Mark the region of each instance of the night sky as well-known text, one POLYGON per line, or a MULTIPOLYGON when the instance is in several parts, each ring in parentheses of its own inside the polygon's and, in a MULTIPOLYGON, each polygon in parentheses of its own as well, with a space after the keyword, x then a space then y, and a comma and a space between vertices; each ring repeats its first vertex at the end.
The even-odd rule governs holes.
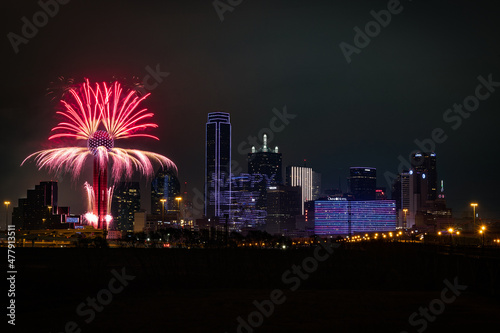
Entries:
POLYGON ((121 140, 115 145, 154 151, 169 157, 178 165, 180 182, 188 181, 188 192, 203 188, 205 123, 208 112, 222 110, 230 113, 233 130, 233 158, 246 167, 246 156, 238 152, 237 146, 269 125, 275 108, 297 116, 271 141, 283 154, 283 166, 306 163, 323 175, 323 188, 338 187, 339 177, 344 191, 350 165, 377 167, 379 186, 389 187, 384 178, 385 171, 397 173, 400 154, 407 159, 410 152, 418 148, 413 141, 429 138, 433 129, 442 128, 447 136, 447 141, 436 145, 439 179, 444 179, 448 203, 457 218, 474 201, 478 201, 480 217, 500 218, 498 203, 498 162, 500 86, 455 130, 442 118, 445 111, 474 93, 480 75, 500 83, 499 19, 493 2, 467 1, 402 1, 402 12, 392 16, 391 22, 347 63, 339 46, 342 41, 353 45, 355 25, 364 30, 364 25, 373 19, 369 11, 387 9, 387 1, 308 1, 245 1, 224 13, 223 23, 210 1, 73 1, 59 7, 59 12, 15 53, 6 35, 10 32, 20 35, 23 15, 30 20, 41 9, 36 1, 2 2, 2 86, 0 98, 1 127, 0 200, 9 200, 17 207, 17 199, 26 195, 26 190, 43 180, 59 179, 60 206, 72 206, 72 213, 82 213, 84 208, 83 182, 91 180, 91 166, 75 181, 68 175, 58 177, 36 169, 33 163, 20 167, 22 160, 31 153, 53 146, 47 139, 58 120, 55 115, 58 105, 47 93, 47 89, 59 76, 110 81, 112 77, 146 77, 148 66, 169 73, 143 104, 156 114, 153 119, 160 127, 150 132, 160 138, 159 142, 147 139, 121 140))

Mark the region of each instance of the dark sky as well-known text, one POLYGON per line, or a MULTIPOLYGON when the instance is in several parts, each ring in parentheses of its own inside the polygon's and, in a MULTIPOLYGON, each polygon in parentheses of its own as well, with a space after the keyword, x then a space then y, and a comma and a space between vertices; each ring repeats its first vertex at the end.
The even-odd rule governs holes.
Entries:
MULTIPOLYGON (((122 77, 147 76, 147 66, 171 73, 158 86, 144 105, 154 112, 159 128, 153 131, 161 140, 121 140, 117 145, 151 150, 168 156, 177 164, 181 181, 189 181, 188 190, 202 189, 204 166, 204 127, 208 111, 223 110, 231 113, 233 129, 233 158, 244 164, 247 157, 237 152, 237 145, 269 125, 274 107, 280 110, 286 105, 288 112, 297 116, 271 143, 280 147, 284 165, 297 164, 306 158, 309 165, 322 174, 324 188, 337 187, 339 176, 345 189, 349 166, 370 166, 378 168, 378 186, 388 186, 383 176, 386 171, 397 172, 399 154, 406 157, 416 148, 414 140, 429 138, 434 128, 442 128, 449 137, 436 147, 439 179, 444 179, 448 202, 457 217, 473 200, 478 202, 480 216, 500 218, 497 175, 499 131, 500 88, 487 99, 455 131, 442 119, 445 111, 474 92, 480 75, 500 81, 498 30, 500 24, 494 2, 468 1, 404 1, 402 13, 393 16, 391 21, 348 65, 339 47, 340 42, 353 43, 355 25, 363 28, 372 18, 369 11, 387 9, 387 1, 244 1, 220 20, 211 1, 72 1, 59 7, 59 12, 15 53, 7 37, 8 32, 21 34, 23 15, 30 20, 41 9, 36 1, 2 2, 1 7, 3 78, 0 96, 1 128, 0 199, 15 202, 40 181, 56 178, 30 164, 20 167, 22 160, 31 153, 51 146, 47 141, 51 128, 57 124, 56 103, 46 96, 46 88, 59 76, 109 81, 113 75, 122 77)), ((76 182, 69 176, 59 177, 60 205, 70 205, 75 214, 84 209, 82 183, 91 180, 90 165, 76 182)))

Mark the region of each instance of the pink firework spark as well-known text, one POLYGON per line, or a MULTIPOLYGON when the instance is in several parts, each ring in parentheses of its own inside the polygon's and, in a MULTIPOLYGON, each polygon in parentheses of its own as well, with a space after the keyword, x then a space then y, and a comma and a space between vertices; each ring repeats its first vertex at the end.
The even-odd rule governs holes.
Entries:
POLYGON ((159 140, 156 136, 145 134, 140 132, 149 128, 157 128, 158 124, 145 122, 154 115, 145 108, 141 109, 138 105, 150 95, 139 97, 136 91, 132 90, 125 92, 117 81, 111 84, 103 83, 96 83, 93 87, 87 79, 83 84, 72 88, 68 91, 66 100, 62 100, 63 110, 56 113, 66 118, 51 130, 57 133, 49 137, 49 141, 56 138, 71 138, 87 141, 87 147, 66 147, 49 149, 36 152, 28 156, 21 165, 30 159, 34 159, 39 169, 45 168, 56 173, 64 171, 72 173, 76 178, 80 173, 87 158, 93 155, 104 165, 108 160, 112 160, 112 172, 115 182, 123 176, 130 177, 134 170, 138 170, 146 176, 152 176, 154 172, 151 160, 158 162, 162 166, 177 169, 174 163, 166 157, 160 154, 132 149, 118 148, 114 146, 115 140, 136 137, 147 137, 159 140))

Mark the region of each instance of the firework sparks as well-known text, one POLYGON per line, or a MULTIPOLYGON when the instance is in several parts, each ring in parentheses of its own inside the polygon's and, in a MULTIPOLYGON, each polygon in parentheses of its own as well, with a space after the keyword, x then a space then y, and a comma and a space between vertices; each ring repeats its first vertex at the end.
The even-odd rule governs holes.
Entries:
POLYGON ((67 147, 44 150, 36 152, 28 156, 22 163, 23 164, 30 159, 34 159, 39 169, 45 168, 52 172, 58 173, 65 171, 77 177, 80 173, 88 157, 99 155, 99 160, 103 163, 109 159, 113 162, 112 174, 115 181, 124 176, 128 179, 136 169, 146 176, 151 176, 155 173, 150 160, 154 160, 163 166, 176 169, 175 164, 168 158, 159 154, 139 150, 114 147, 115 140, 136 137, 146 137, 158 140, 156 136, 138 132, 151 128, 156 128, 157 124, 143 122, 149 118, 153 117, 153 113, 149 112, 145 109, 139 109, 139 104, 150 95, 148 94, 140 98, 133 89, 125 93, 117 81, 110 85, 104 83, 100 84, 96 83, 94 88, 87 79, 83 84, 77 87, 72 87, 67 94, 72 97, 62 101, 63 110, 56 113, 66 118, 51 130, 57 133, 50 136, 49 141, 58 138, 72 138, 80 140, 87 140, 87 148, 81 147, 67 147), (100 125, 104 126, 104 130, 99 129, 100 125))
POLYGON ((93 87, 87 79, 82 85, 70 87, 65 93, 69 98, 62 101, 63 110, 56 112, 65 119, 52 129, 54 133, 48 139, 67 138, 87 141, 87 147, 66 147, 49 149, 36 152, 28 156, 21 165, 32 158, 40 169, 45 168, 54 173, 70 172, 76 179, 79 175, 88 157, 94 156, 94 187, 85 182, 88 202, 88 212, 84 216, 90 225, 105 227, 109 225, 113 218, 109 214, 113 187, 107 188, 107 177, 108 161, 112 161, 112 175, 116 183, 122 177, 129 178, 135 169, 145 176, 153 176, 154 170, 151 161, 155 161, 163 167, 177 169, 174 163, 165 156, 151 152, 115 147, 115 140, 136 137, 146 137, 158 140, 156 136, 140 133, 146 129, 159 127, 155 123, 145 122, 154 115, 145 108, 139 109, 139 104, 147 98, 149 94, 140 97, 136 90, 131 89, 125 92, 117 81, 111 84, 97 83, 93 87))

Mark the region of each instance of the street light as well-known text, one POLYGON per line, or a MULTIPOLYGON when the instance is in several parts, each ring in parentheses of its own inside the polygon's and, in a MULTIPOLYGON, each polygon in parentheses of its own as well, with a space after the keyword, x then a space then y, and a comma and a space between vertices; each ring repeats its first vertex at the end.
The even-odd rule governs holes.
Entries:
POLYGON ((403 228, 407 228, 407 215, 408 209, 404 208, 406 209, 403 209, 404 215, 404 221, 403 228))
POLYGON ((454 245, 453 244, 453 239, 452 237, 454 230, 453 228, 449 228, 448 231, 450 235, 450 246, 454 245))
POLYGON ((180 201, 182 201, 182 197, 178 196, 180 197, 176 197, 175 200, 177 201, 178 205, 178 224, 181 225, 180 221, 181 217, 180 210, 180 201))
POLYGON ((182 201, 182 197, 176 197, 175 199, 178 203, 178 210, 180 210, 180 201, 182 201))
POLYGON ((161 204, 162 202, 162 229, 164 226, 164 217, 165 205, 166 199, 162 198, 163 199, 160 199, 161 204))
POLYGON ((482 236, 482 247, 484 250, 484 240, 486 229, 486 227, 485 226, 481 226, 481 230, 480 228, 479 232, 482 236))
POLYGON ((473 224, 474 230, 476 226, 475 218, 476 216, 475 210, 478 205, 477 203, 471 203, 470 206, 473 207, 473 222, 474 220, 473 224))
POLYGON ((6 206, 6 224, 5 228, 7 231, 8 227, 8 210, 10 203, 10 201, 4 201, 4 203, 6 206))

